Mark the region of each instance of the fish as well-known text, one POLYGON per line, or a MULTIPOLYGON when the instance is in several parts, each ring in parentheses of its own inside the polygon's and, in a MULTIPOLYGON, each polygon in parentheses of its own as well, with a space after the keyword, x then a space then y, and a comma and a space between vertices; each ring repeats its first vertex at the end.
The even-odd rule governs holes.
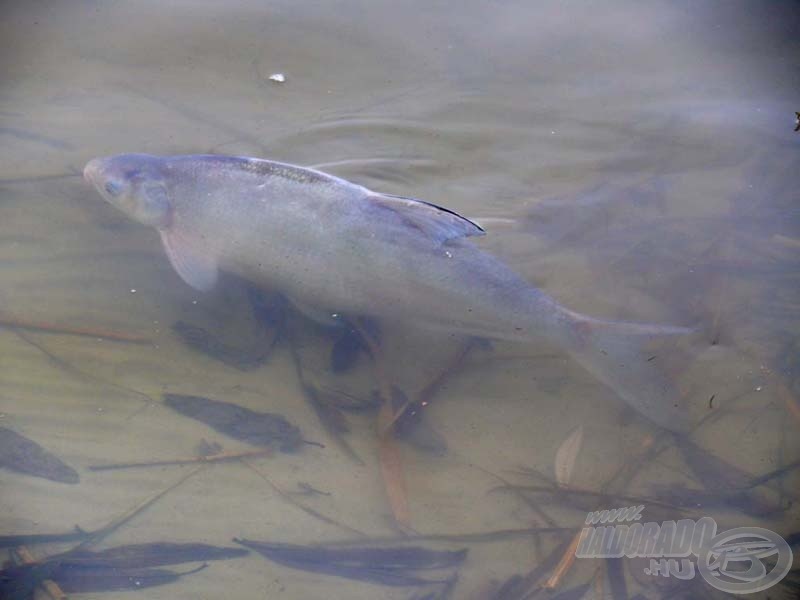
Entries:
POLYGON ((222 269, 284 295, 299 310, 317 321, 334 320, 339 316, 363 316, 457 334, 532 344, 544 340, 554 343, 651 422, 669 430, 682 433, 688 429, 688 413, 670 378, 648 359, 647 345, 664 337, 691 333, 686 327, 601 320, 569 310, 469 239, 486 234, 480 226, 450 209, 422 200, 382 193, 317 170, 258 158, 216 155, 159 156, 144 154, 124 154, 92 159, 84 167, 84 179, 98 191, 101 197, 137 222, 156 229, 171 265, 185 282, 201 292, 214 288, 222 269))

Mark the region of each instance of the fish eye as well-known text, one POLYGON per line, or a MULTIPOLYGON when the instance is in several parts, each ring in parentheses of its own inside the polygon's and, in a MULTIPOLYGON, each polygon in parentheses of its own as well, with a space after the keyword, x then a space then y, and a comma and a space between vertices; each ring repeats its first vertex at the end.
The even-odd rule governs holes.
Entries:
POLYGON ((106 192, 113 196, 116 196, 120 194, 122 190, 122 186, 120 184, 113 181, 107 181, 104 186, 106 192))

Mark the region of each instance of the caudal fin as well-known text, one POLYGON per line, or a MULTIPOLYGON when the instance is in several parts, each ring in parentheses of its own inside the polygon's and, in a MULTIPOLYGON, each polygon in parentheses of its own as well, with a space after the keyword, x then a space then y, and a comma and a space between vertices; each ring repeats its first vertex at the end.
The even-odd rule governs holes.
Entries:
POLYGON ((654 423, 666 429, 677 432, 685 432, 689 425, 689 413, 673 382, 664 369, 664 357, 653 353, 651 346, 667 336, 686 335, 693 331, 686 328, 598 320, 575 313, 570 312, 572 332, 569 351, 572 356, 587 370, 611 388, 635 410, 654 423))

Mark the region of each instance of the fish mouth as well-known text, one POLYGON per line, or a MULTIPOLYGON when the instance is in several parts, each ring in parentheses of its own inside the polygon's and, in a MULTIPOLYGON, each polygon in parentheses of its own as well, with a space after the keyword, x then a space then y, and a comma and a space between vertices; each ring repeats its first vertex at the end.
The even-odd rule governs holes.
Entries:
POLYGON ((102 172, 104 164, 104 160, 100 158, 96 158, 89 161, 84 168, 83 175, 85 181, 97 187, 97 185, 102 172))

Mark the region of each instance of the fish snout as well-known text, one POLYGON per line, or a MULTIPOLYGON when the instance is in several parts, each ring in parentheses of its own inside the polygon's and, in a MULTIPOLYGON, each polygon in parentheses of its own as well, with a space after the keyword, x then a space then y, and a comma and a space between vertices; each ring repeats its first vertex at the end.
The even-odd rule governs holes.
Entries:
POLYGON ((90 184, 97 185, 98 179, 102 171, 104 160, 100 158, 96 158, 89 161, 84 167, 83 174, 84 179, 90 184))

